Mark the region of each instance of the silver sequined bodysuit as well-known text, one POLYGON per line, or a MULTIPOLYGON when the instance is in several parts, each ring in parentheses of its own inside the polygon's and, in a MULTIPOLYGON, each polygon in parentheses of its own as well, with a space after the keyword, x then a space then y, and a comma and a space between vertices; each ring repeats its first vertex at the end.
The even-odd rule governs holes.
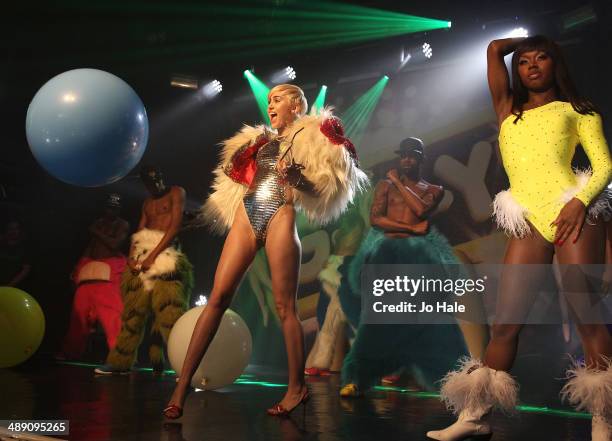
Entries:
POLYGON ((244 197, 243 202, 249 220, 259 244, 263 245, 265 241, 269 222, 276 213, 285 203, 285 197, 284 186, 281 182, 281 178, 276 167, 278 161, 280 142, 277 140, 273 140, 260 148, 257 154, 256 159, 257 169, 252 182, 244 197))

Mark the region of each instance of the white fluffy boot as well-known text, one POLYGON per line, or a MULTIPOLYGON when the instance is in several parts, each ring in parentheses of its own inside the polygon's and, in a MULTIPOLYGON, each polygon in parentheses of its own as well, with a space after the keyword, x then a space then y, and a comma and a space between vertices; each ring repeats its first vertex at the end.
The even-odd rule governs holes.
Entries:
POLYGON ((612 360, 606 358, 606 367, 603 369, 588 369, 585 364, 576 362, 567 372, 568 381, 562 390, 561 395, 563 399, 567 399, 569 403, 576 407, 577 410, 584 410, 592 413, 592 441, 612 441, 612 360))
POLYGON ((442 381, 441 398, 446 404, 448 409, 459 415, 455 423, 443 430, 437 431, 431 431, 426 434, 429 438, 441 441, 460 441, 468 438, 475 439, 489 439, 492 435, 491 427, 486 420, 489 413, 492 409, 496 408, 513 413, 517 399, 518 385, 507 372, 494 370, 482 365, 479 360, 467 358, 462 360, 459 370, 448 373, 442 381))

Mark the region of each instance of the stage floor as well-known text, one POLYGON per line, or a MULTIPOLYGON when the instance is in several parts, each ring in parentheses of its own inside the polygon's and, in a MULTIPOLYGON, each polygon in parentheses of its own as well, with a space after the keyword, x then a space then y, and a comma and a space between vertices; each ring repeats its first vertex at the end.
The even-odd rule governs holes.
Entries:
MULTIPOLYGON (((93 376, 93 365, 41 364, 25 369, 0 369, 0 419, 69 419, 71 433, 63 439, 92 441, 103 440, 123 441, 134 440, 190 441, 209 440, 326 440, 426 440, 425 431, 443 427, 453 421, 435 395, 405 388, 375 389, 359 399, 340 399, 338 375, 307 379, 312 398, 307 405, 305 415, 299 410, 289 420, 266 416, 265 409, 281 399, 287 379, 252 365, 234 385, 218 391, 192 392, 187 399, 184 416, 177 422, 166 422, 161 414, 174 385, 174 376, 154 377, 149 370, 139 370, 125 376, 93 376)), ((577 441, 590 439, 589 415, 523 406, 518 416, 508 418, 497 414, 491 419, 495 430, 494 441, 566 440, 577 441)))

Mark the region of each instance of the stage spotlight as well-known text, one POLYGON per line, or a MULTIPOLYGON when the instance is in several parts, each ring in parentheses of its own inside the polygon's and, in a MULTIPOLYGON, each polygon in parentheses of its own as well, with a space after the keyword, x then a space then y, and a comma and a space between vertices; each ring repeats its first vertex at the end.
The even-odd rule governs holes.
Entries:
POLYGON ((207 298, 203 295, 201 294, 197 300, 196 299, 195 306, 203 306, 207 304, 207 298))
POLYGON ((509 32, 505 37, 508 38, 524 38, 528 37, 528 30, 522 27, 518 27, 509 32))
POLYGON ((430 59, 432 57, 433 53, 431 45, 429 43, 425 42, 422 46, 422 51, 424 55, 427 59, 430 59))
POLYGON ((222 83, 215 79, 204 86, 202 90, 203 95, 208 98, 212 98, 222 92, 222 83))
POLYGON ((293 80, 297 79, 296 78, 296 73, 294 69, 290 66, 289 66, 285 68, 285 73, 288 79, 293 80))
POLYGON ((270 80, 272 84, 277 84, 284 83, 292 81, 296 79, 296 72, 294 68, 289 65, 273 74, 270 80))

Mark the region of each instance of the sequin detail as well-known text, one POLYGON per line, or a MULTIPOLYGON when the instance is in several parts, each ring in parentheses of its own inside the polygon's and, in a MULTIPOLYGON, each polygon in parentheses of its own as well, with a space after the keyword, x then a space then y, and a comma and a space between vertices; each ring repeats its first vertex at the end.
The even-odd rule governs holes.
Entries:
POLYGON ((260 148, 256 156, 257 170, 250 187, 244 197, 243 201, 249 221, 252 227, 259 245, 265 244, 268 225, 271 219, 276 213, 285 203, 285 195, 284 186, 281 181, 281 177, 278 172, 276 167, 280 149, 280 144, 278 140, 273 140, 260 148))
POLYGON ((569 102, 554 101, 539 107, 523 111, 523 119, 514 124, 515 115, 511 115, 502 122, 499 135, 499 143, 503 164, 509 179, 511 198, 518 203, 526 218, 541 234, 545 239, 553 243, 557 228, 551 224, 557 217, 568 200, 563 196, 572 191, 571 197, 576 197, 588 206, 610 181, 612 169, 608 147, 603 132, 601 118, 598 114, 584 115, 577 113, 569 102), (583 187, 576 194, 577 179, 571 165, 578 142, 581 144, 589 159, 593 172, 583 187))

